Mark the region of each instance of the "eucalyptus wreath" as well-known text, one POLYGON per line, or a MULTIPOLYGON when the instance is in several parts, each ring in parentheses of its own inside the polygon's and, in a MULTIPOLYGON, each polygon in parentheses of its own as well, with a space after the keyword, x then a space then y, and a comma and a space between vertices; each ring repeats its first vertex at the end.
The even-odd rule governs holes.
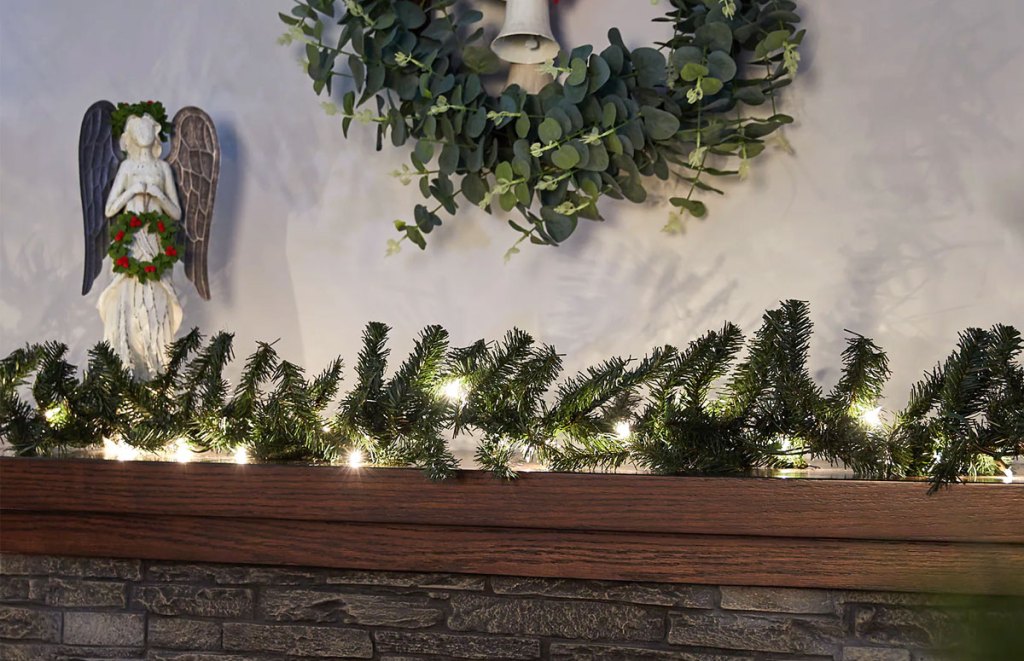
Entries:
POLYGON ((426 235, 442 223, 438 212, 456 213, 460 197, 493 213, 517 211, 521 219, 507 222, 521 236, 508 254, 515 254, 522 241, 554 246, 571 237, 580 219, 603 220, 597 204, 603 196, 642 203, 648 198, 645 177, 681 181, 686 191, 669 201, 675 208, 665 229, 678 230, 684 213, 703 218, 707 211, 699 192, 724 193, 709 182, 709 177, 747 177, 751 160, 763 152, 770 135, 789 148, 779 129, 793 120, 776 109, 777 92, 794 80, 800 62, 798 47, 804 36, 794 0, 668 0, 669 12, 655 21, 671 23, 672 33, 664 43, 629 49, 617 28, 609 30, 609 45, 598 54, 591 45, 580 46, 541 66, 556 79, 534 95, 512 84, 496 97, 486 92, 482 79, 499 71, 499 60, 482 40, 481 11, 456 11, 457 0, 297 0, 289 15, 279 15, 291 27, 280 41, 305 43, 305 67, 316 93, 331 96, 335 77, 349 78, 340 106, 324 103, 329 114, 340 115, 346 137, 353 121, 376 124, 378 150, 388 136, 395 147, 414 142, 410 165, 392 173, 406 184, 415 180, 432 206, 416 205, 413 223, 395 221, 396 229, 423 249, 426 235))

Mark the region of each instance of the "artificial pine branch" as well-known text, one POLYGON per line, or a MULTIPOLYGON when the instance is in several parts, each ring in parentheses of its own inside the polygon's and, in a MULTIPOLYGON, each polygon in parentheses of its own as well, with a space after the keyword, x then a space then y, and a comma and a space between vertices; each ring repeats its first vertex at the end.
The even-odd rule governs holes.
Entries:
POLYGON ((84 375, 66 360, 67 348, 57 342, 18 349, 0 361, 0 436, 23 455, 96 445, 109 436, 146 450, 158 450, 183 437, 198 449, 228 450, 245 445, 257 459, 330 462, 358 447, 377 465, 416 465, 440 480, 459 466, 444 437, 465 432, 478 433, 477 463, 503 478, 515 477, 514 464, 519 456, 539 459, 558 470, 609 470, 631 464, 654 472, 686 474, 741 474, 756 468, 800 466, 806 455, 844 464, 858 474, 880 477, 927 474, 937 486, 965 475, 997 471, 1024 451, 1024 369, 1019 362, 1024 344, 1017 329, 1007 326, 964 331, 954 352, 912 389, 909 402, 890 427, 871 428, 858 417, 875 406, 889 374, 887 355, 871 340, 855 334, 844 350, 842 376, 827 396, 809 375, 807 360, 812 329, 806 302, 788 301, 767 312, 742 361, 733 369, 744 338, 731 323, 690 343, 684 352, 663 346, 639 361, 614 358, 557 383, 563 365, 556 350, 515 329, 499 341, 450 350, 447 333, 437 325, 425 328, 410 355, 388 379, 388 327, 375 322, 366 326, 354 383, 332 418, 328 411, 339 392, 343 364, 337 359, 311 380, 298 365, 280 359, 270 344, 259 344, 244 366, 238 385, 230 394, 223 373, 232 357, 232 336, 222 332, 205 343, 196 330, 171 344, 165 374, 137 381, 104 342, 92 348, 84 375), (457 378, 466 391, 448 401, 444 385, 457 378), (31 390, 36 406, 20 399, 24 390, 31 390))

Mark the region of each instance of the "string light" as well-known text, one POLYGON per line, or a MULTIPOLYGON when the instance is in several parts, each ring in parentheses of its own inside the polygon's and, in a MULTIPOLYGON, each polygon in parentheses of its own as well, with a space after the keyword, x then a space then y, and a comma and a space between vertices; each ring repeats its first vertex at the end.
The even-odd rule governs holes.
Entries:
POLYGON ((111 459, 119 461, 131 461, 137 459, 139 455, 139 450, 129 445, 121 440, 113 440, 109 438, 103 438, 103 453, 105 459, 111 459))
POLYGON ((54 406, 45 411, 44 416, 47 421, 51 422, 57 418, 61 413, 61 406, 54 406))
POLYGON ((173 460, 179 463, 189 463, 193 458, 193 453, 186 438, 177 438, 174 442, 173 460))
POLYGON ((861 411, 859 417, 862 423, 871 428, 877 429, 883 426, 883 422, 881 417, 882 407, 878 407, 870 408, 866 408, 861 411))
POLYGON ((1005 467, 1002 472, 1003 472, 1002 482, 1008 484, 1013 483, 1014 475, 1011 467, 1005 467))
POLYGON ((631 434, 631 427, 628 421, 623 420, 616 423, 614 429, 616 437, 621 440, 627 439, 631 434))
POLYGON ((444 397, 453 402, 461 405, 466 403, 469 393, 465 380, 461 377, 456 377, 446 382, 442 387, 441 391, 444 397))
POLYGON ((233 459, 234 463, 239 464, 245 464, 249 463, 249 457, 247 448, 244 446, 240 446, 235 449, 233 455, 233 459))
POLYGON ((350 451, 347 457, 347 463, 350 468, 357 469, 363 466, 364 459, 362 450, 357 448, 350 451))

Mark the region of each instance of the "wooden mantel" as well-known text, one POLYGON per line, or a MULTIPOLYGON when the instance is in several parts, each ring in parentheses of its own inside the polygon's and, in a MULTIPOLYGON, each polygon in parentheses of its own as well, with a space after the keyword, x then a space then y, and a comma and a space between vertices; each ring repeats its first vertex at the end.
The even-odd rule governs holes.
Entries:
POLYGON ((417 470, 397 469, 3 458, 0 462, 0 551, 11 553, 101 556, 165 560, 297 565, 374 570, 458 572, 526 576, 738 585, 1024 595, 1024 484, 963 484, 927 496, 927 484, 904 482, 659 477, 655 476, 529 473, 509 484, 477 471, 465 471, 447 482, 431 483, 417 470))

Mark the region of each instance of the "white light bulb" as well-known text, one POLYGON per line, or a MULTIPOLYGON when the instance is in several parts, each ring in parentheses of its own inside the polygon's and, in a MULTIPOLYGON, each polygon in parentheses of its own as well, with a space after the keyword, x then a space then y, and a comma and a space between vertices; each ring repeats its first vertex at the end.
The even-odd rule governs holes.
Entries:
POLYGON ((103 453, 105 459, 111 459, 119 461, 129 461, 134 460, 138 457, 139 453, 137 449, 120 440, 114 440, 107 438, 103 438, 103 453))
POLYGON ((234 463, 239 464, 247 464, 249 461, 248 449, 244 446, 239 446, 235 451, 233 455, 233 459, 234 463))
POLYGON ((173 457, 176 462, 181 463, 187 463, 193 460, 193 452, 189 446, 188 441, 184 438, 179 438, 174 441, 174 446, 173 457))
POLYGON ((627 439, 631 434, 631 427, 629 422, 623 420, 616 423, 614 429, 616 437, 621 440, 627 439))
POLYGON ((47 421, 52 421, 60 415, 62 410, 59 405, 50 408, 44 412, 44 416, 47 421))
POLYGON ((883 422, 881 416, 882 408, 881 406, 863 410, 860 414, 860 420, 866 425, 872 428, 878 428, 882 426, 883 422))
POLYGON ((451 401, 459 404, 463 404, 467 401, 469 392, 464 380, 460 376, 449 380, 442 386, 442 393, 444 397, 451 401))
POLYGON ((349 452, 347 459, 347 463, 350 468, 357 469, 363 466, 363 452, 359 449, 354 449, 349 452))
POLYGON ((1013 483, 1014 475, 1012 470, 1009 466, 1003 469, 1003 473, 1002 482, 1008 484, 1013 483))

